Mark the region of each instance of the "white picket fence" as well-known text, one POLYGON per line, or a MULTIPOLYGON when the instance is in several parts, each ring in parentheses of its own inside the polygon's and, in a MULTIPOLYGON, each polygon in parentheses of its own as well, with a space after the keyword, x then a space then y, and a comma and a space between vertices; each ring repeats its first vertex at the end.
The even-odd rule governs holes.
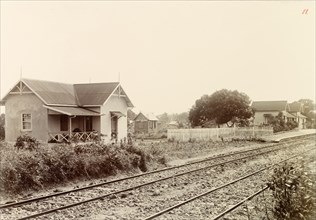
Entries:
POLYGON ((270 127, 245 127, 241 128, 235 127, 230 128, 212 128, 190 129, 168 129, 167 133, 168 139, 172 139, 177 141, 181 141, 198 140, 198 141, 202 140, 206 141, 209 140, 213 140, 215 141, 223 139, 226 140, 230 140, 240 138, 244 139, 245 138, 249 139, 252 138, 259 138, 264 136, 268 136, 273 134, 273 129, 270 127))

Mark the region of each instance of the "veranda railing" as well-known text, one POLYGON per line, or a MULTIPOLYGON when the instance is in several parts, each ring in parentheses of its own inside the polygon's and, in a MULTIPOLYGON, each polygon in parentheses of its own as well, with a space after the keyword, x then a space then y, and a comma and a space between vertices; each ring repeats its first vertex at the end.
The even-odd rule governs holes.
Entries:
POLYGON ((59 132, 58 133, 54 132, 49 133, 50 142, 64 142, 79 141, 83 142, 95 140, 99 135, 99 133, 95 131, 88 131, 86 132, 72 132, 71 135, 69 133, 65 133, 59 132))

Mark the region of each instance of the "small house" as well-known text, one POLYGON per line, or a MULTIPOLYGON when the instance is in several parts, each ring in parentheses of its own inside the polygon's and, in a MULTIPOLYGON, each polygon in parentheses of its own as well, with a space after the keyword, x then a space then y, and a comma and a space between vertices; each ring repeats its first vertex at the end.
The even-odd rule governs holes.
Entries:
POLYGON ((171 121, 171 122, 167 124, 167 129, 178 129, 179 127, 179 123, 176 121, 171 121))
POLYGON ((88 140, 100 135, 106 143, 112 139, 120 140, 127 137, 127 109, 134 107, 119 82, 96 83, 82 84, 70 84, 29 79, 22 79, 1 99, 1 104, 5 106, 5 119, 6 123, 5 128, 6 133, 5 141, 15 141, 17 137, 23 134, 27 134, 34 137, 43 142, 57 142, 68 141, 72 138, 83 140, 88 140))
POLYGON ((267 125, 269 124, 269 120, 271 117, 275 117, 279 115, 280 111, 281 112, 285 121, 285 122, 293 120, 295 120, 295 116, 290 113, 290 107, 287 101, 254 101, 252 104, 252 108, 253 108, 255 112, 254 119, 254 124, 257 125, 267 125))
POLYGON ((143 114, 141 111, 134 119, 134 129, 135 133, 145 133, 145 134, 149 133, 153 133, 157 132, 158 118, 152 113, 147 114, 143 114))

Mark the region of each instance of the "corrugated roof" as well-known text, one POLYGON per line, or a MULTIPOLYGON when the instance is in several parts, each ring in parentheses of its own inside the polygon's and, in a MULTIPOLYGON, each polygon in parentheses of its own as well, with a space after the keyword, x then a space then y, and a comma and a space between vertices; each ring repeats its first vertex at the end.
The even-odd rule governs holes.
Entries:
POLYGON ((135 118, 134 120, 137 121, 142 121, 146 120, 153 121, 158 121, 158 118, 152 113, 143 114, 141 111, 135 118))
POLYGON ((120 83, 114 82, 110 83, 103 83, 83 84, 75 84, 74 86, 77 96, 80 105, 103 105, 104 103, 109 97, 113 92, 115 89, 119 84, 120 83))
POLYGON ((144 116, 149 120, 154 121, 158 121, 158 118, 152 113, 148 113, 144 116))
POLYGON ((256 111, 285 111, 287 107, 287 101, 254 101, 252 104, 252 106, 255 110, 256 111))
POLYGON ((73 85, 69 84, 54 82, 44 81, 40 80, 26 79, 22 79, 23 84, 24 83, 46 103, 44 104, 51 104, 72 105, 77 105, 74 88, 73 89, 73 85))
POLYGON ((88 109, 77 107, 64 107, 56 106, 52 107, 50 106, 46 106, 44 105, 45 108, 58 112, 64 114, 71 116, 100 116, 101 114, 97 112, 93 111, 92 111, 88 109))
MULTIPOLYGON (((102 106, 120 84, 118 82, 102 83, 78 84, 70 84, 30 79, 22 79, 21 81, 33 92, 47 105, 52 105, 85 106, 89 105, 94 106, 102 106)), ((134 107, 130 100, 121 87, 119 87, 127 103, 127 107, 134 107)), ((1 100, 4 102, 9 94, 9 93, 1 100)))
POLYGON ((288 118, 297 118, 295 116, 287 112, 284 112, 284 114, 282 114, 288 118))
POLYGON ((290 110, 290 112, 301 112, 302 108, 302 103, 298 102, 294 102, 289 104, 290 110))
POLYGON ((297 116, 300 118, 308 118, 302 114, 299 112, 298 111, 297 116))

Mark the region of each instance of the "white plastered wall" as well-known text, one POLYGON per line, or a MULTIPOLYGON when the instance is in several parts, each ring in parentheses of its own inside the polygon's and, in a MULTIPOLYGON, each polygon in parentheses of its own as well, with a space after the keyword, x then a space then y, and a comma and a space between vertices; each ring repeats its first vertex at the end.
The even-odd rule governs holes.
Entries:
POLYGON ((101 108, 101 114, 103 114, 101 117, 101 133, 107 136, 103 137, 103 138, 105 142, 109 142, 111 138, 111 111, 118 111, 124 114, 125 116, 120 117, 118 120, 118 139, 119 141, 125 137, 127 137, 127 104, 125 98, 121 96, 121 97, 114 95, 112 95, 101 108))

